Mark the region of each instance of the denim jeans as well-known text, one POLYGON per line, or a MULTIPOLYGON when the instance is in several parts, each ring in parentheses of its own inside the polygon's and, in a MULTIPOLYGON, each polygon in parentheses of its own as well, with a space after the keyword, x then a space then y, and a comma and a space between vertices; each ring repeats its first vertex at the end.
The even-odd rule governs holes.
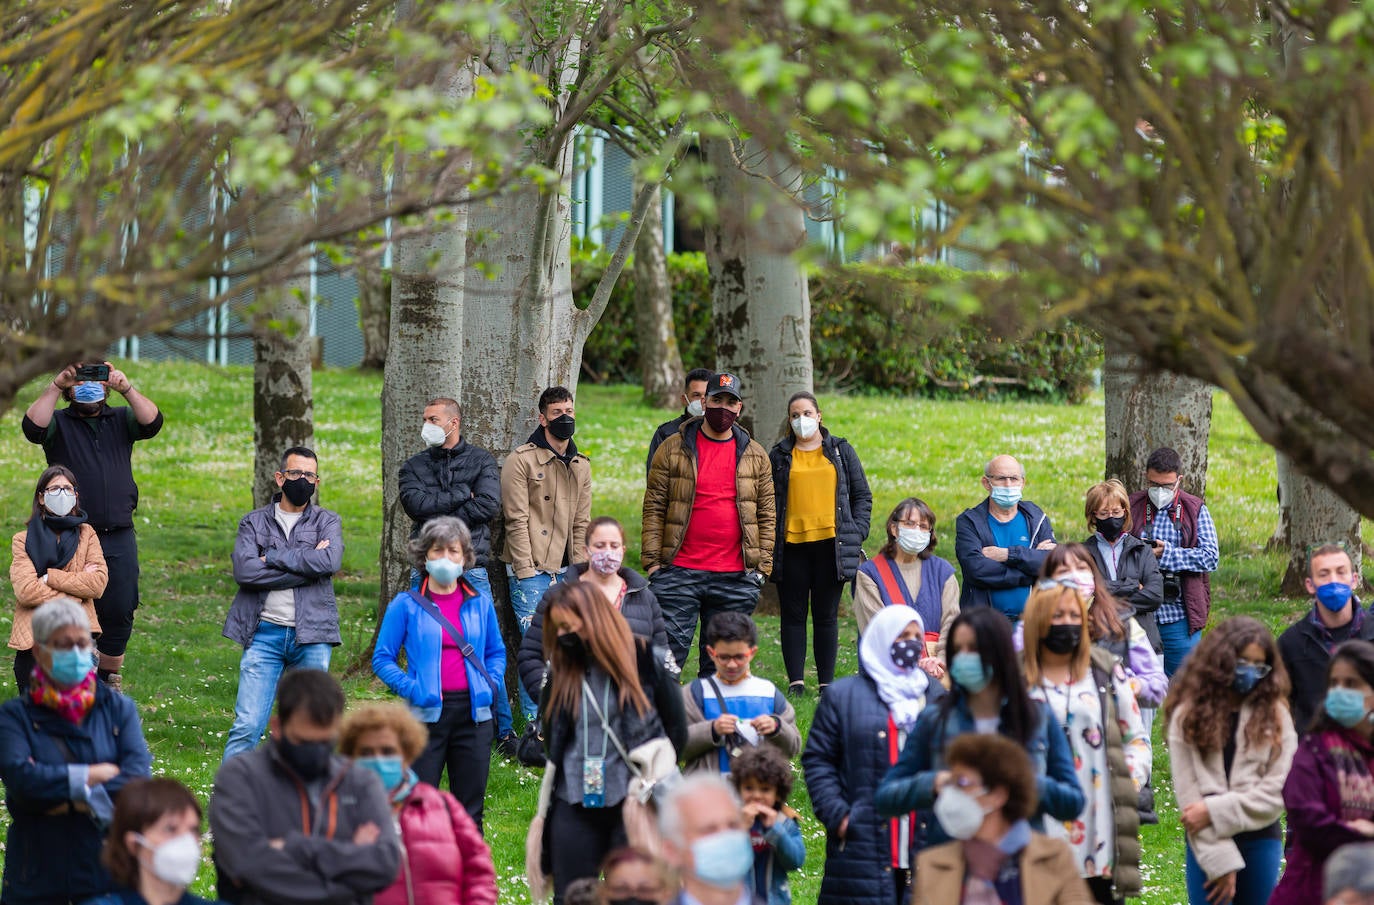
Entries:
MULTIPOLYGON (((523 579, 514 578, 513 570, 507 567, 512 608, 517 618, 521 636, 529 629, 540 599, 550 586, 561 579, 566 570, 561 570, 556 574, 538 572, 533 576, 523 579)), ((533 719, 537 711, 537 704, 520 683, 517 682, 522 709, 526 720, 533 719)), ((511 727, 511 718, 508 712, 504 717, 497 709, 497 735, 504 735, 511 727)))
POLYGON ((1163 648, 1163 663, 1166 676, 1171 678, 1182 665, 1186 658, 1198 644, 1201 632, 1189 632, 1187 618, 1173 622, 1157 624, 1163 648))
MULTIPOLYGON (((1282 854, 1282 841, 1277 838, 1253 838, 1235 842, 1246 866, 1237 872, 1234 905, 1247 905, 1251 903, 1267 903, 1278 881, 1282 854)), ((1185 844, 1185 876, 1189 905, 1208 905, 1205 889, 1206 875, 1198 864, 1190 845, 1185 844)))
POLYGON ((259 624, 250 644, 242 653, 234 722, 225 747, 224 760, 255 748, 267 727, 279 679, 287 668, 329 670, 331 647, 328 643, 298 644, 295 629, 264 621, 259 624))

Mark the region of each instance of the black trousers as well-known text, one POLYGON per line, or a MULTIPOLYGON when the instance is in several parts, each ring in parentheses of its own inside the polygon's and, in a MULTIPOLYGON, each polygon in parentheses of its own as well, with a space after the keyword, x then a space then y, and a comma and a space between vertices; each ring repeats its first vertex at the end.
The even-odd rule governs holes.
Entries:
POLYGON ((623 803, 607 808, 585 808, 567 803, 555 792, 544 832, 549 843, 554 891, 554 905, 562 905, 564 892, 572 882, 585 877, 597 877, 601 861, 610 851, 628 844, 622 815, 623 803))
POLYGON ((717 613, 731 611, 752 615, 758 601, 760 586, 744 572, 713 572, 664 565, 651 576, 650 585, 663 613, 669 643, 678 664, 686 669, 687 659, 699 620, 701 624, 698 676, 703 677, 714 674, 715 668, 705 649, 705 633, 710 620, 717 613))
POLYGON ((781 615, 781 647, 789 684, 803 682, 806 660, 808 604, 814 629, 814 658, 819 684, 827 685, 833 682, 838 648, 838 614, 843 585, 836 573, 835 539, 831 538, 807 543, 785 543, 778 589, 781 615))
POLYGON ((125 653, 132 631, 135 611, 140 602, 138 585, 140 573, 135 532, 133 528, 122 528, 98 535, 108 571, 108 583, 104 595, 93 602, 102 632, 96 643, 99 652, 114 657, 121 656, 125 653))
POLYGON ((36 660, 32 649, 15 651, 14 670, 19 696, 24 696, 30 684, 32 671, 36 664, 36 660))
POLYGON ((447 768, 449 789, 482 831, 484 800, 488 779, 494 727, 493 719, 475 723, 472 718, 469 692, 445 692, 439 720, 425 725, 429 735, 427 746, 411 767, 420 780, 438 788, 442 772, 447 768))

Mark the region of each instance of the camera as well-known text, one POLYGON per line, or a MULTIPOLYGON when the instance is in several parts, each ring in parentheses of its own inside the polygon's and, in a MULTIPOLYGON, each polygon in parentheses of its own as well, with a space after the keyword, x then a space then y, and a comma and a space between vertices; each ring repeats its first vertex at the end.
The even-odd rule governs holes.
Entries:
POLYGON ((1163 597, 1165 601, 1174 601, 1181 598, 1181 578, 1177 572, 1170 570, 1162 570, 1161 574, 1163 582, 1163 597))
POLYGON ((80 381, 96 381, 103 382, 108 381, 110 373, 110 365, 101 363, 103 364, 84 364, 77 367, 75 373, 75 377, 80 381))

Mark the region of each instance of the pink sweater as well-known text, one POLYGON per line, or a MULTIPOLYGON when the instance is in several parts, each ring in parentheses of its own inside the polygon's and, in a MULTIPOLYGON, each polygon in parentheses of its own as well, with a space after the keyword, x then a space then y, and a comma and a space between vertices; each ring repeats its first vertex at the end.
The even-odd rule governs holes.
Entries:
POLYGON ((375 896, 376 905, 497 905, 496 877, 490 851, 473 821, 453 795, 419 782, 399 810, 399 822, 404 852, 400 870, 395 882, 375 896))

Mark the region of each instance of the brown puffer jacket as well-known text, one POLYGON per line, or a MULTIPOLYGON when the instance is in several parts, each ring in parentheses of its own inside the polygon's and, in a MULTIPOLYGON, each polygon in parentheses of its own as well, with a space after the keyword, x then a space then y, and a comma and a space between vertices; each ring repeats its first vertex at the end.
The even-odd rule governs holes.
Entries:
MULTIPOLYGON (((697 474, 697 439, 704 419, 697 418, 685 422, 678 434, 671 436, 660 445, 651 464, 643 506, 642 545, 641 561, 644 571, 672 563, 681 546, 693 507, 697 474)), ((737 508, 743 535, 743 557, 746 569, 756 570, 766 576, 771 573, 776 527, 775 504, 770 462, 766 451, 736 424, 732 429, 736 447, 736 480, 737 508)))

